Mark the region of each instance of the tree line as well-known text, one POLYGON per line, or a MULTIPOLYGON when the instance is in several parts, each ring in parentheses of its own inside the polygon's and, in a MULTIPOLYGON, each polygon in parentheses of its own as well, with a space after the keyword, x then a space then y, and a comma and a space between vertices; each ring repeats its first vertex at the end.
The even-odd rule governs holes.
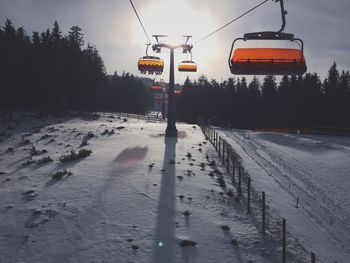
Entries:
POLYGON ((245 77, 239 78, 230 78, 220 83, 213 79, 209 81, 204 75, 193 81, 187 78, 184 84, 182 100, 177 113, 180 119, 187 122, 210 122, 214 124, 241 128, 276 127, 294 127, 327 126, 350 127, 350 76, 349 71, 338 72, 336 62, 330 68, 324 81, 321 81, 317 73, 308 73, 303 76, 283 76, 278 83, 275 76, 265 76, 261 84, 256 76, 248 83, 245 77))
MULTIPOLYGON (((59 112, 65 109, 118 111, 143 114, 152 106, 152 95, 148 88, 152 80, 138 78, 128 73, 107 75, 103 60, 94 46, 85 43, 84 36, 79 26, 72 26, 67 35, 63 34, 56 20, 52 28, 40 33, 35 31, 29 36, 22 26, 17 28, 8 19, 0 29, 0 109, 6 110, 31 109, 46 112, 59 112)), ((335 62, 330 68, 327 76, 322 82, 317 73, 308 73, 303 76, 283 76, 279 82, 272 76, 266 76, 261 83, 255 76, 249 83, 245 78, 230 78, 224 81, 208 80, 204 75, 192 81, 188 77, 183 86, 183 94, 176 99, 178 119, 191 123, 199 121, 234 127, 250 128, 263 127, 290 127, 333 126, 350 127, 348 119, 350 115, 350 78, 349 71, 339 71, 335 62)))
POLYGON ((140 79, 124 72, 120 77, 116 72, 113 76, 108 76, 103 61, 95 47, 89 44, 85 45, 84 36, 80 27, 76 26, 71 27, 67 35, 63 34, 56 20, 52 28, 40 33, 35 30, 30 37, 22 27, 15 27, 9 18, 0 29, 0 108, 6 110, 31 109, 46 112, 59 112, 64 109, 91 110, 107 110, 124 111, 136 113, 144 113, 148 110, 149 100, 148 90, 140 79))

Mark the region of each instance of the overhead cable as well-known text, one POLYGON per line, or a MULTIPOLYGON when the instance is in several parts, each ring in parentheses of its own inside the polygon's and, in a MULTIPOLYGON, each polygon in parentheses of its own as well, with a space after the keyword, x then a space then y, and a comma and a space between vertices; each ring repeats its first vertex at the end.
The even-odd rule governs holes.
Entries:
POLYGON ((264 0, 264 1, 255 6, 244 13, 231 21, 227 23, 211 33, 205 36, 196 42, 194 43, 197 44, 203 41, 211 36, 216 33, 233 23, 237 21, 238 20, 251 12, 264 4, 270 0, 264 0))
POLYGON ((132 1, 133 0, 129 0, 132 7, 136 15, 143 30, 145 34, 147 39, 148 39, 149 44, 151 44, 150 38, 149 37, 141 20, 139 15, 138 14, 138 13, 132 1))

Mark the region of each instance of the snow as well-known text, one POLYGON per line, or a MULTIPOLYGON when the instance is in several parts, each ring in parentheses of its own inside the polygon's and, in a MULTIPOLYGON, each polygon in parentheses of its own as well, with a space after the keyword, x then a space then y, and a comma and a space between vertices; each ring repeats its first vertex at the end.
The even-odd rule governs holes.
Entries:
MULTIPOLYGON (((215 150, 205 139, 199 127, 181 123, 177 125, 180 135, 178 139, 164 138, 166 122, 149 122, 136 118, 130 118, 126 121, 117 114, 100 114, 101 118, 91 115, 71 114, 61 118, 46 117, 17 113, 15 122, 7 122, 5 114, 0 116, 0 262, 73 262, 201 262, 279 262, 281 255, 280 238, 273 233, 261 234, 259 225, 234 198, 227 196, 226 192, 231 189, 236 193, 222 166, 210 167, 207 162, 214 160, 219 163, 215 150), (81 149, 93 150, 91 155, 75 161, 60 162, 60 156, 70 154, 71 149, 77 152, 81 149), (222 171, 226 181, 226 188, 220 187, 216 180, 219 175, 213 177, 208 174, 217 168, 222 171), (182 240, 196 241, 196 246, 179 246, 182 240), (37 164, 45 155, 51 157, 53 162, 37 164), (59 170, 70 174, 53 177, 59 170), (27 162, 32 152, 39 154, 27 162), (231 240, 238 240, 238 246, 232 245, 231 240), (230 230, 221 230, 222 225, 228 226, 230 230), (189 216, 184 215, 185 210, 189 212, 189 216), (201 163, 207 164, 202 169, 201 163)), ((307 262, 302 248, 296 243, 290 243, 289 262, 307 262)))
POLYGON ((288 230, 307 250, 315 252, 320 262, 349 262, 350 254, 350 227, 349 223, 350 213, 350 179, 349 175, 350 167, 350 138, 343 137, 285 134, 265 132, 257 132, 242 130, 230 130, 220 129, 219 134, 229 142, 240 156, 245 170, 251 175, 253 188, 259 191, 265 191, 268 196, 268 204, 277 216, 286 218, 288 230), (299 204, 296 208, 296 199, 299 198, 299 204))

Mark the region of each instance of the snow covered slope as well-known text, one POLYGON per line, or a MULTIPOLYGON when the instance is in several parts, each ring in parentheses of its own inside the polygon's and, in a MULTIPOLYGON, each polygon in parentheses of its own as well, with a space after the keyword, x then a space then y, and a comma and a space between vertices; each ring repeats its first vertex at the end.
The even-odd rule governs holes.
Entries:
MULTIPOLYGON (((53 118, 19 117, 12 123, 1 120, 0 143, 0 263, 25 262, 73 262, 117 262, 134 263, 195 262, 202 263, 221 262, 278 262, 281 257, 280 244, 273 236, 260 234, 256 223, 233 197, 226 194, 231 188, 228 180, 225 188, 217 183, 222 167, 208 165, 209 161, 216 160, 216 154, 212 146, 206 142, 199 127, 178 123, 179 139, 164 139, 165 123, 149 123, 135 119, 126 120, 108 114, 100 118, 96 116, 73 116, 57 119, 53 118), (78 156, 80 149, 92 150, 91 155, 78 156)), ((304 255, 296 244, 290 252, 290 262, 306 262, 304 255)))
POLYGON ((309 251, 314 251, 322 262, 350 262, 350 158, 350 138, 325 136, 313 136, 281 134, 262 132, 253 132, 241 130, 221 130, 220 135, 227 139, 242 158, 244 166, 253 179, 253 187, 262 191, 266 191, 269 196, 269 205, 282 216, 287 219, 289 229, 309 251), (296 201, 299 197, 299 205, 296 209, 296 201))

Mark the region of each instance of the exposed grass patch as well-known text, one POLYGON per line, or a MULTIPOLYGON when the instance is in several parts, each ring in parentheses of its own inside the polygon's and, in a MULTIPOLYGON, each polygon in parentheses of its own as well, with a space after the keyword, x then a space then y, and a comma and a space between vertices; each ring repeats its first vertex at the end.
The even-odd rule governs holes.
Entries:
POLYGON ((77 160, 84 158, 85 158, 91 155, 92 151, 92 150, 81 149, 77 154, 73 149, 70 154, 66 155, 64 155, 60 156, 59 160, 62 162, 65 162, 77 160))
POLYGON ((107 135, 111 135, 115 134, 115 133, 114 129, 112 129, 110 130, 106 129, 100 134, 104 136, 107 135))
POLYGON ((216 166, 216 164, 215 160, 213 160, 209 162, 208 165, 211 166, 216 166))
POLYGON ((56 141, 54 140, 56 139, 51 138, 53 139, 49 139, 51 140, 46 144, 49 144, 56 141))
POLYGON ((236 239, 232 239, 230 242, 231 245, 235 246, 239 246, 238 240, 236 239))
POLYGON ((226 225, 221 225, 220 228, 224 231, 230 231, 230 227, 226 225))
POLYGON ((9 147, 6 152, 9 153, 14 151, 14 148, 13 147, 9 147))
POLYGON ((180 246, 183 247, 192 246, 196 246, 197 244, 197 242, 192 240, 181 240, 179 243, 180 246))
POLYGON ((80 145, 80 147, 84 147, 84 146, 88 145, 88 141, 96 136, 90 131, 89 131, 86 136, 85 135, 80 145))
POLYGON ((25 162, 22 163, 21 166, 28 166, 36 162, 35 161, 35 160, 32 159, 32 157, 28 157, 30 158, 27 158, 25 162))
POLYGON ((57 180, 61 180, 64 176, 70 176, 74 174, 72 172, 65 169, 62 170, 55 172, 57 173, 52 174, 52 178, 57 180))
POLYGON ((227 190, 227 194, 226 192, 227 196, 232 197, 234 197, 234 194, 231 188, 228 192, 227 190))
POLYGON ((93 113, 92 115, 91 113, 90 119, 94 120, 98 120, 101 116, 99 114, 95 113, 93 113))
POLYGON ((42 158, 37 161, 38 166, 39 165, 48 163, 53 162, 53 160, 50 156, 46 156, 42 158))
POLYGON ((45 150, 37 150, 33 145, 32 148, 30 150, 30 155, 33 156, 38 156, 43 154, 48 153, 48 151, 44 149, 45 150))
POLYGON ((182 213, 182 214, 187 217, 188 216, 190 216, 192 214, 187 210, 182 213))
POLYGON ((22 139, 20 143, 18 144, 22 146, 30 144, 32 142, 28 139, 22 139))
POLYGON ((139 246, 137 245, 132 245, 132 249, 134 250, 138 250, 139 248, 139 246))
POLYGON ((215 174, 221 176, 222 174, 222 173, 219 169, 215 169, 214 172, 215 174))
POLYGON ((224 178, 221 176, 216 179, 216 180, 220 186, 220 187, 225 188, 226 186, 226 184, 224 178))
POLYGON ((90 139, 94 138, 95 137, 94 133, 93 133, 90 131, 89 131, 85 138, 90 139))
POLYGON ((39 140, 45 140, 53 136, 48 134, 47 134, 43 134, 45 135, 41 136, 39 140))
POLYGON ((84 138, 81 143, 79 147, 83 147, 88 145, 88 140, 84 138))

